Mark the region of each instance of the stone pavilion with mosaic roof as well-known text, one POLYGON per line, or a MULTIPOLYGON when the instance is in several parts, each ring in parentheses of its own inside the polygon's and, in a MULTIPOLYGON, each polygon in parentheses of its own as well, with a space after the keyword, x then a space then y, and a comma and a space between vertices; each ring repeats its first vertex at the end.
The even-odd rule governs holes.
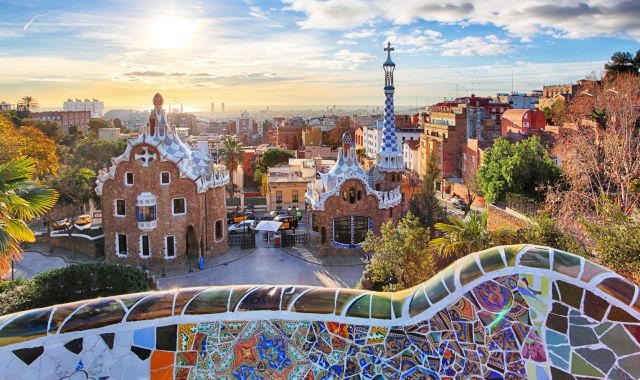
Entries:
POLYGON ((97 180, 96 192, 101 198, 105 244, 105 258, 110 262, 137 265, 151 264, 174 265, 185 262, 188 257, 195 260, 200 256, 216 255, 227 248, 225 196, 225 186, 230 178, 225 167, 213 164, 211 158, 204 153, 191 150, 180 138, 168 124, 163 108, 163 97, 157 93, 153 99, 154 109, 151 114, 148 126, 138 139, 129 140, 125 152, 120 156, 112 159, 112 166, 100 172, 97 180))
POLYGON ((323 252, 331 251, 338 252, 344 249, 359 249, 369 230, 379 233, 383 224, 388 221, 396 222, 401 218, 402 197, 400 189, 404 168, 401 154, 397 148, 394 107, 394 91, 393 74, 395 67, 390 55, 394 49, 388 44, 386 48, 387 58, 383 65, 385 76, 385 109, 382 144, 376 158, 376 163, 368 170, 364 170, 358 161, 356 151, 352 143, 352 136, 346 132, 342 138, 342 146, 335 164, 328 173, 319 173, 316 179, 309 184, 306 194, 306 200, 310 207, 308 223, 311 227, 311 240, 316 243, 323 252))

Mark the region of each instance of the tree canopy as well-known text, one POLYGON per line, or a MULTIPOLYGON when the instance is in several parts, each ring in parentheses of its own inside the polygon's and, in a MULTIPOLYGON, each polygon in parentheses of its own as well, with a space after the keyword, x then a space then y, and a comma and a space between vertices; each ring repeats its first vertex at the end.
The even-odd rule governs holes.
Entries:
POLYGON ((96 118, 91 118, 88 124, 88 133, 96 137, 98 136, 100 127, 101 128, 112 128, 113 124, 105 120, 96 118))
POLYGON ((510 192, 540 198, 542 194, 540 187, 544 185, 555 183, 560 178, 560 168, 552 161, 546 148, 537 136, 522 140, 514 144, 502 138, 496 140, 493 146, 485 152, 482 163, 478 171, 478 184, 482 192, 489 201, 494 201, 503 199, 506 193, 510 192))
POLYGON ((111 165, 111 158, 116 157, 122 154, 126 148, 127 144, 126 140, 109 141, 92 138, 85 138, 78 143, 76 150, 76 154, 78 158, 78 166, 86 167, 96 172, 111 165))
POLYGON ((382 226, 381 235, 377 236, 371 232, 368 233, 367 238, 362 244, 362 248, 372 256, 366 266, 361 285, 369 289, 384 289, 393 275, 398 281, 398 289, 405 289, 416 285, 432 277, 435 273, 433 258, 428 249, 430 232, 428 228, 422 227, 418 218, 410 212, 396 224, 388 222, 382 226))
POLYGON ((609 61, 605 65, 606 77, 609 79, 614 79, 621 74, 633 74, 637 75, 640 71, 640 49, 633 55, 632 53, 619 51, 614 53, 609 61))
POLYGON ((435 192, 435 183, 440 174, 440 170, 437 165, 435 154, 433 153, 429 158, 425 176, 420 183, 418 188, 413 194, 409 202, 409 208, 410 212, 417 217, 422 225, 428 227, 432 227, 437 222, 445 218, 445 211, 440 204, 435 192))
POLYGON ((88 168, 71 167, 67 166, 61 169, 56 177, 52 180, 51 185, 59 194, 59 201, 61 204, 74 205, 74 206, 81 205, 87 202, 96 196, 94 190, 96 178, 96 173, 92 170, 88 168))
POLYGON ((288 163, 289 158, 293 158, 294 156, 286 150, 278 149, 268 149, 262 156, 258 162, 255 169, 254 174, 254 183, 259 186, 263 185, 262 184, 262 177, 268 173, 268 168, 276 166, 282 164, 288 163))
POLYGON ((46 120, 32 119, 28 118, 21 121, 21 126, 30 126, 34 127, 39 130, 43 133, 48 137, 52 139, 57 143, 61 142, 64 137, 63 129, 59 124, 55 122, 50 120, 46 120))
POLYGON ((12 123, 0 116, 0 135, 3 137, 0 140, 0 162, 5 162, 20 156, 29 157, 34 160, 34 173, 36 177, 43 178, 56 173, 59 167, 55 141, 48 137, 38 129, 30 126, 26 126, 19 128, 14 127, 12 123))

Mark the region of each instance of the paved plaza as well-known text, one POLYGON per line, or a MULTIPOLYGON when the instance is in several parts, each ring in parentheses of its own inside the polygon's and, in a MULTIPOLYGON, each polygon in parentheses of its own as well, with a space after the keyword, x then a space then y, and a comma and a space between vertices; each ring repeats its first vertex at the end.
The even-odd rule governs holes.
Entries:
POLYGON ((358 257, 352 257, 345 260, 340 258, 328 259, 321 261, 308 259, 291 252, 278 248, 259 247, 250 251, 232 251, 215 259, 220 264, 207 265, 207 269, 201 271, 196 269, 193 273, 177 275, 169 275, 164 278, 158 278, 159 288, 166 289, 174 287, 184 287, 206 285, 225 285, 258 284, 280 285, 284 284, 335 287, 354 287, 360 279, 363 269, 363 265, 358 257))
MULTIPOLYGON (((284 284, 335 287, 354 287, 360 279, 364 267, 359 256, 317 258, 307 249, 286 249, 267 247, 259 243, 257 248, 248 250, 232 249, 219 256, 206 259, 205 269, 200 270, 194 265, 190 274, 188 266, 166 270, 166 277, 162 277, 162 268, 149 268, 161 288, 214 285, 267 284, 279 285, 284 284)), ((33 244, 26 250, 21 261, 14 263, 14 278, 31 278, 40 272, 78 263, 103 261, 89 259, 84 256, 56 248, 54 252, 50 252, 47 244, 33 244)), ((3 279, 10 279, 12 273, 8 273, 3 279)))

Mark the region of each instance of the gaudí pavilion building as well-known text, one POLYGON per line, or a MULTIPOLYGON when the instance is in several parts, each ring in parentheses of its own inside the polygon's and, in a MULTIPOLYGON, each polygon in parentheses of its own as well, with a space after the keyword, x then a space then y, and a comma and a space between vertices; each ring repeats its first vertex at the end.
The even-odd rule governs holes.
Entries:
POLYGON ((225 206, 225 186, 230 179, 225 166, 213 164, 211 158, 205 153, 193 150, 184 143, 168 123, 163 107, 163 97, 157 93, 153 99, 154 108, 151 113, 148 126, 138 138, 129 141, 124 154, 112 159, 112 167, 100 172, 97 180, 96 192, 101 197, 106 260, 110 262, 137 265, 165 264, 170 266, 185 262, 189 257, 195 260, 200 256, 209 256, 223 252, 227 247, 226 211, 225 206))
POLYGON ((385 76, 385 108, 382 143, 373 166, 367 171, 359 163, 351 134, 345 133, 342 137, 342 145, 335 164, 327 173, 319 173, 316 179, 309 184, 306 193, 306 200, 309 206, 309 221, 311 240, 323 253, 337 253, 360 248, 360 243, 365 240, 368 231, 379 233, 383 224, 388 221, 397 222, 401 217, 402 209, 402 197, 400 188, 404 171, 402 155, 398 149, 396 132, 394 108, 394 74, 395 64, 391 58, 391 53, 394 49, 389 44, 385 49, 387 58, 383 65, 385 76))

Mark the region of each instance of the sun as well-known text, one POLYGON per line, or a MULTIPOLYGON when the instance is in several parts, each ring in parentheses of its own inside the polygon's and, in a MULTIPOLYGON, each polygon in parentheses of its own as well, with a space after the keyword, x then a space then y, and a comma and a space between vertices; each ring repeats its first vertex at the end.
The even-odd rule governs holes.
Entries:
POLYGON ((191 40, 192 36, 196 29, 196 23, 187 19, 174 16, 163 16, 154 19, 151 21, 149 29, 149 42, 154 48, 165 49, 171 49, 182 48, 188 46, 191 40))

